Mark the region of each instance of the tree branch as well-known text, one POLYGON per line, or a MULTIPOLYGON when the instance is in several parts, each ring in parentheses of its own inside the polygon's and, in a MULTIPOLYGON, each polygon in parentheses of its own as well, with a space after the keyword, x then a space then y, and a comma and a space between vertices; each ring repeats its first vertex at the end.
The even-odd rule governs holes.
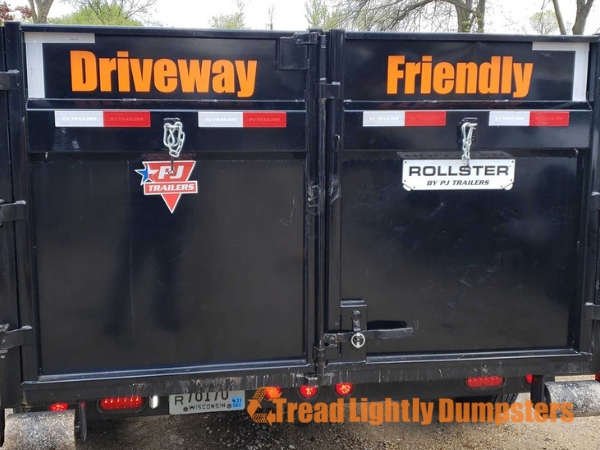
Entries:
POLYGON ((554 6, 555 13, 561 35, 566 35, 567 33, 564 21, 560 7, 559 2, 559 0, 552 0, 552 2, 554 6))

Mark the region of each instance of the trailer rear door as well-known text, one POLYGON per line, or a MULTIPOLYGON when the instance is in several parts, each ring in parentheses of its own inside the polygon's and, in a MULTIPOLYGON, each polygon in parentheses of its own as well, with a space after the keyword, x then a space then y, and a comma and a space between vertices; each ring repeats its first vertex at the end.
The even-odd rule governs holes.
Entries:
POLYGON ((231 33, 204 31, 142 30, 94 28, 54 29, 12 27, 13 39, 22 39, 12 52, 22 53, 26 69, 26 128, 22 128, 23 157, 15 171, 29 175, 18 186, 30 206, 29 236, 20 241, 20 256, 31 269, 27 315, 39 318, 39 347, 27 367, 26 380, 115 371, 160 373, 182 367, 218 372, 235 366, 236 370, 305 366, 311 346, 312 274, 314 215, 309 214, 305 201, 305 187, 315 175, 314 134, 310 124, 314 85, 313 50, 282 33, 231 33))
POLYGON ((414 328, 405 339, 388 339, 385 333, 375 333, 361 349, 342 343, 330 356, 330 362, 358 361, 385 362, 502 354, 525 355, 573 351, 579 338, 582 302, 582 240, 590 167, 597 162, 591 148, 592 112, 588 95, 589 41, 559 42, 528 40, 510 41, 484 36, 401 35, 333 32, 332 51, 343 56, 342 67, 331 61, 331 80, 342 83, 342 95, 333 110, 329 175, 330 195, 328 333, 344 331, 414 328), (464 145, 473 130, 471 145, 464 145))

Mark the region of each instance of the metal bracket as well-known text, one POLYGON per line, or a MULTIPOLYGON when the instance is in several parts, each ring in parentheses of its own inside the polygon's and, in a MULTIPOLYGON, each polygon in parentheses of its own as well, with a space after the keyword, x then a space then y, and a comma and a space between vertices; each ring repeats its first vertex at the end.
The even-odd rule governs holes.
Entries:
POLYGON ((327 83, 323 81, 318 83, 317 88, 317 93, 316 91, 317 98, 321 100, 338 99, 341 97, 341 86, 340 82, 327 83))
POLYGON ((20 72, 16 70, 11 70, 7 72, 0 72, 0 90, 6 91, 9 90, 17 90, 21 88, 21 81, 20 72))
POLYGON ((298 45, 314 45, 319 43, 319 34, 312 32, 306 33, 297 33, 293 35, 294 42, 298 45))
POLYGON ((25 345, 33 344, 33 331, 31 326, 25 326, 19 329, 8 331, 10 325, 6 324, 2 324, 0 327, 0 359, 4 359, 8 351, 13 348, 25 345))
POLYGON ((584 315, 585 319, 595 321, 600 321, 600 305, 597 305, 593 303, 587 303, 585 304, 584 315))
POLYGON ((600 210, 600 192, 595 192, 595 191, 591 193, 590 204, 590 208, 593 210, 600 210))
POLYGON ((18 201, 14 203, 4 203, 3 200, 0 200, 0 224, 7 222, 11 222, 19 220, 26 220, 27 216, 27 205, 25 201, 18 201))

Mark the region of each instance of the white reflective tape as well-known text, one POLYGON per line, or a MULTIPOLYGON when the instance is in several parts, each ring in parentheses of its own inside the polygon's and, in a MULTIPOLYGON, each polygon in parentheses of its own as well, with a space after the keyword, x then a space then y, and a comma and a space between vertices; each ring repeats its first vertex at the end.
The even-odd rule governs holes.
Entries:
POLYGON ((573 88, 572 101, 587 101, 587 95, 588 72, 589 52, 589 43, 585 42, 534 42, 532 46, 532 50, 537 51, 551 51, 574 52, 575 56, 573 78, 573 88))
POLYGON ((43 48, 41 43, 26 43, 26 50, 27 82, 27 91, 28 98, 45 98, 45 80, 43 54, 43 48))
POLYGON ((43 43, 66 44, 72 43, 87 44, 95 44, 95 35, 92 33, 67 33, 45 32, 27 32, 25 35, 25 43, 38 43, 43 44, 43 43))
POLYGON ((199 122, 199 127, 204 128, 243 128, 243 112, 232 111, 226 112, 210 111, 198 112, 199 122))
POLYGON ((363 111, 363 127, 401 127, 405 126, 405 111, 363 111))
POLYGON ((491 111, 489 117, 489 126, 525 126, 525 127, 530 125, 530 111, 491 111))
POLYGON ((41 32, 25 32, 26 54, 27 86, 28 98, 37 99, 45 98, 45 74, 43 56, 43 44, 91 44, 95 43, 95 35, 92 33, 63 33, 41 32))
POLYGON ((59 111, 55 111, 55 127, 103 127, 104 125, 103 111, 89 110, 72 111, 70 110, 63 110, 59 111))

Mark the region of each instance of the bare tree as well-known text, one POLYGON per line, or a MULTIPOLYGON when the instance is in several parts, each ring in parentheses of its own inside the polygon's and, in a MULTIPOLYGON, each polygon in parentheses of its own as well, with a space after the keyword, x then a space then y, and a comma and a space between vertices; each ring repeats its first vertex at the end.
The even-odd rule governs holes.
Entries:
POLYGON ((245 18, 245 2, 242 0, 238 0, 236 3, 236 11, 232 13, 228 14, 222 14, 212 17, 209 22, 212 28, 233 29, 246 29, 245 18))
POLYGON ((66 0, 70 3, 75 6, 77 11, 84 11, 89 13, 96 17, 100 23, 113 24, 118 22, 137 21, 143 22, 151 18, 153 7, 157 4, 159 0, 66 0))
MULTIPOLYGON (((588 18, 595 0, 574 0, 576 4, 576 9, 575 20, 571 31, 575 35, 579 35, 584 34, 587 21, 588 18)), ((565 35, 568 34, 564 19, 560 7, 559 0, 552 0, 558 23, 561 34, 565 35)))
POLYGON ((44 24, 48 22, 48 17, 51 6, 52 7, 54 0, 29 0, 29 8, 31 12, 31 17, 34 23, 40 23, 44 24))
POLYGON ((273 30, 274 28, 274 12, 275 8, 273 4, 271 3, 268 8, 268 13, 267 11, 268 16, 268 20, 266 28, 269 30, 273 30))
POLYGON ((487 0, 343 0, 345 25, 353 28, 382 31, 395 30, 417 30, 423 27, 437 31, 481 32, 485 32, 485 16, 487 4, 487 0), (455 27, 450 26, 450 21, 454 21, 455 27))
POLYGON ((319 28, 325 30, 339 27, 342 19, 341 14, 336 5, 327 0, 305 0, 305 17, 308 22, 309 28, 319 28))
POLYGON ((554 34, 559 28, 558 22, 555 13, 552 11, 546 10, 544 11, 540 11, 532 15, 529 20, 531 26, 536 33, 544 35, 554 34))

